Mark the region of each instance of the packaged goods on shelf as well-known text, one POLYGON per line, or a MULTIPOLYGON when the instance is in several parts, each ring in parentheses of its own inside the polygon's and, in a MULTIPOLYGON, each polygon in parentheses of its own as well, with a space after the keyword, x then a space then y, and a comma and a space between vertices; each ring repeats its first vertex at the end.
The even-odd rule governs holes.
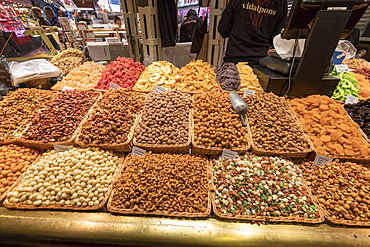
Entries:
POLYGON ((346 59, 341 63, 348 65, 349 68, 354 69, 355 69, 370 68, 370 63, 364 59, 358 59, 352 58, 354 59, 346 59))
POLYGON ((207 217, 210 213, 210 170, 208 158, 186 154, 170 154, 166 153, 156 154, 149 152, 142 156, 130 156, 126 158, 124 165, 120 173, 115 179, 113 192, 109 200, 107 208, 111 212, 126 214, 146 214, 161 215, 183 217, 207 217))
POLYGON ((252 68, 249 66, 247 62, 239 62, 236 66, 239 72, 240 80, 240 89, 241 91, 248 90, 252 90, 258 92, 262 92, 263 90, 259 83, 259 81, 257 77, 254 73, 252 68))
POLYGON ((177 88, 179 82, 180 76, 178 75, 179 69, 172 64, 168 62, 164 61, 156 61, 149 65, 141 74, 134 87, 134 89, 139 90, 144 90, 153 91, 157 85, 169 90, 177 88))
POLYGON ((366 100, 364 100, 359 102, 355 104, 348 104, 344 105, 345 110, 347 111, 352 120, 358 124, 363 132, 365 133, 368 138, 370 138, 370 99, 366 100))
POLYGON ((244 99, 248 106, 247 116, 252 138, 252 148, 253 152, 268 155, 279 155, 279 154, 292 157, 304 157, 313 150, 310 145, 310 141, 304 132, 300 123, 285 100, 285 98, 277 96, 272 93, 257 93, 254 95, 247 95, 244 99))
POLYGON ((217 216, 225 218, 253 220, 260 221, 278 221, 314 223, 318 223, 323 222, 324 218, 317 205, 315 199, 311 194, 304 182, 304 177, 300 169, 295 164, 290 161, 277 157, 257 156, 249 153, 244 156, 240 156, 235 160, 225 159, 213 160, 213 181, 215 189, 212 199, 213 209, 217 216))
POLYGON ((22 175, 31 164, 36 160, 40 153, 36 150, 33 150, 29 148, 24 147, 11 144, 12 145, 4 145, 0 146, 0 202, 5 198, 6 194, 10 191, 12 187, 16 182, 22 175))
POLYGON ((130 58, 121 57, 117 57, 117 60, 110 63, 102 73, 99 83, 94 88, 99 89, 107 90, 110 88, 110 84, 113 83, 121 87, 126 88, 133 88, 139 77, 142 72, 145 68, 140 62, 136 62, 130 58))
POLYGON ((189 148, 191 139, 191 115, 190 111, 191 105, 191 95, 177 91, 167 91, 162 93, 154 93, 148 94, 142 111, 140 120, 135 131, 134 145, 138 146, 147 150, 158 151, 189 152, 189 148))
POLYGON ((179 70, 180 82, 178 88, 181 91, 198 93, 210 91, 217 91, 220 89, 220 85, 215 81, 216 75, 213 68, 211 68, 209 63, 201 60, 194 60, 190 62, 184 67, 179 70))
POLYGON ((316 95, 312 95, 305 98, 291 100, 290 103, 298 117, 302 125, 304 130, 308 135, 315 147, 315 152, 321 155, 325 156, 341 158, 366 160, 370 158, 370 147, 366 140, 362 137, 362 133, 358 124, 353 121, 348 115, 343 106, 327 96, 316 95))
POLYGON ((67 74, 74 69, 80 66, 83 62, 83 52, 77 49, 72 48, 68 48, 55 56, 52 58, 51 63, 61 69, 62 73, 63 74, 67 74))
POLYGON ((98 101, 94 107, 90 116, 82 123, 81 130, 76 139, 76 143, 81 146, 99 146, 105 149, 108 149, 116 151, 130 151, 131 147, 130 143, 132 138, 136 119, 143 105, 145 97, 145 94, 125 89, 107 91, 98 101))
POLYGON ((55 97, 46 107, 36 114, 28 128, 23 133, 20 141, 27 146, 37 148, 51 148, 55 144, 67 143, 71 144, 77 133, 77 129, 81 122, 98 98, 100 94, 99 92, 89 91, 68 90, 62 92, 55 97))
POLYGON ((96 210, 102 208, 107 200, 112 187, 111 185, 117 166, 122 162, 121 155, 109 151, 105 151, 95 147, 90 147, 85 149, 79 148, 75 148, 62 152, 57 152, 53 150, 44 153, 39 161, 30 167, 22 179, 8 195, 3 205, 10 208, 31 209, 47 208, 54 209, 89 210, 96 210))
POLYGON ((193 145, 192 152, 198 154, 216 154, 221 153, 223 149, 228 149, 240 152, 246 151, 250 148, 249 137, 249 127, 242 127, 239 116, 232 108, 228 93, 220 92, 209 92, 195 95, 194 94, 192 106, 193 106, 194 132, 192 143, 193 145))
POLYGON ((21 88, 9 93, 0 103, 0 143, 5 143, 14 141, 22 132, 28 125, 38 110, 42 109, 49 101, 51 101, 56 94, 50 91, 43 90, 30 88, 21 88))
POLYGON ((102 71, 105 69, 105 66, 98 64, 94 62, 87 62, 82 65, 72 70, 67 76, 63 78, 63 80, 59 82, 50 89, 54 90, 61 91, 64 86, 70 87, 76 89, 80 89, 85 90, 94 88, 96 86, 100 79, 102 71))
POLYGON ((240 89, 240 76, 238 71, 234 63, 223 63, 222 65, 215 70, 215 72, 217 76, 216 80, 220 85, 223 90, 230 91, 239 91, 240 89))
POLYGON ((325 210, 326 218, 333 223, 348 225, 365 226, 370 226, 370 197, 369 193, 370 189, 370 171, 368 166, 349 162, 343 162, 335 161, 324 166, 312 166, 312 162, 304 162, 301 166, 303 173, 308 185, 312 188, 312 192, 318 199, 320 206, 325 210))

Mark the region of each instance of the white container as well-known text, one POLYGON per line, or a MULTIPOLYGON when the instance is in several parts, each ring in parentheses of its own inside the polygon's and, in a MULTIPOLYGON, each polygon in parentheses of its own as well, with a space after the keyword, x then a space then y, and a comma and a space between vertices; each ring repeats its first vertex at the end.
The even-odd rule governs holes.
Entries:
POLYGON ((94 61, 111 60, 111 57, 108 44, 105 42, 87 42, 87 46, 90 56, 94 61))
POLYGON ((128 45, 124 45, 121 43, 113 43, 109 44, 109 50, 112 62, 114 59, 115 61, 118 56, 123 57, 130 57, 129 51, 128 49, 128 45))

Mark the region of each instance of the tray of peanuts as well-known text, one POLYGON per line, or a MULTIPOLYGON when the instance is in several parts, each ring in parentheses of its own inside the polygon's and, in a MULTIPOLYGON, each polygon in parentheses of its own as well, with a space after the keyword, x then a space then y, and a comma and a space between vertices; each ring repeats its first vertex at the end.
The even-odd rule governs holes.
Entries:
POLYGON ((275 155, 294 158, 301 158, 306 157, 309 153, 313 151, 313 144, 303 130, 299 121, 293 112, 285 98, 277 96, 272 93, 257 93, 254 95, 247 95, 244 99, 248 106, 247 116, 252 138, 252 152, 264 155, 275 155))
POLYGON ((344 109, 342 104, 337 103, 335 100, 327 96, 317 95, 312 95, 305 98, 291 100, 290 104, 298 117, 305 131, 313 143, 315 152, 326 157, 357 161, 370 161, 370 144, 365 140, 358 124, 352 120, 344 109))
POLYGON ((193 125, 194 133, 192 137, 192 153, 197 154, 207 154, 205 155, 221 154, 224 149, 227 149, 241 153, 248 151, 250 148, 250 134, 249 127, 243 127, 241 123, 239 115, 233 110, 229 98, 229 94, 225 92, 209 92, 205 93, 193 95, 193 125))
POLYGON ((39 161, 30 167, 26 172, 24 176, 8 194, 3 206, 8 208, 23 209, 52 209, 75 210, 102 210, 107 201, 112 188, 112 181, 115 173, 123 162, 123 155, 103 150, 97 147, 79 148, 74 147, 68 150, 61 152, 50 150, 44 153, 39 161))
POLYGON ((335 224, 355 226, 370 226, 370 170, 368 165, 364 164, 335 160, 322 166, 313 166, 312 161, 303 162, 300 166, 303 172, 306 182, 312 190, 312 192, 318 199, 320 206, 324 210, 326 219, 335 224))
POLYGON ((6 196, 8 192, 12 190, 17 182, 21 179, 28 167, 38 160, 39 156, 39 151, 31 149, 26 147, 25 147, 12 144, 8 145, 1 145, 0 148, 0 204, 6 196))
POLYGON ((191 105, 191 97, 189 94, 181 92, 177 90, 162 92, 163 93, 152 93, 147 95, 145 102, 137 127, 136 127, 133 141, 133 145, 149 151, 158 152, 188 153, 189 152, 192 133, 191 118, 191 113, 190 109, 191 105))
POLYGON ((180 217, 204 218, 209 216, 211 211, 210 194, 210 185, 211 179, 209 162, 208 158, 190 154, 154 153, 148 152, 143 156, 133 156, 129 155, 125 160, 124 165, 115 178, 113 191, 109 199, 107 207, 109 212, 123 214, 148 215, 154 215, 180 217))
POLYGON ((216 190, 212 194, 212 204, 213 210, 218 217, 228 219, 257 221, 283 222, 320 223, 324 221, 324 215, 317 203, 317 199, 311 193, 304 181, 302 172, 293 162, 276 156, 258 156, 252 153, 248 153, 243 156, 239 156, 234 159, 223 159, 221 158, 212 160, 213 184, 216 190))

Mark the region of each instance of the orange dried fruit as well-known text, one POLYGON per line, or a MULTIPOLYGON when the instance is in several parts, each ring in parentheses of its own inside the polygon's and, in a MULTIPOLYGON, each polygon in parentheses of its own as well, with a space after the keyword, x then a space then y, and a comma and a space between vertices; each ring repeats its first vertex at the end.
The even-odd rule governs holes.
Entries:
POLYGON ((348 149, 344 149, 344 151, 345 155, 349 155, 350 156, 354 155, 354 152, 352 150, 348 149))
POLYGON ((350 132, 351 131, 350 127, 346 124, 342 124, 344 123, 340 124, 339 123, 339 128, 344 131, 346 132, 350 132))
POLYGON ((344 150, 342 146, 339 144, 334 144, 335 149, 337 154, 338 154, 342 155, 344 150))
POLYGON ((319 138, 315 138, 317 139, 313 140, 313 143, 316 147, 324 145, 323 144, 323 143, 319 138))
POLYGON ((320 135, 320 140, 324 142, 330 142, 331 139, 329 135, 322 135, 321 137, 320 135))
POLYGON ((319 147, 316 147, 318 153, 322 154, 326 153, 326 149, 322 146, 317 146, 319 147))

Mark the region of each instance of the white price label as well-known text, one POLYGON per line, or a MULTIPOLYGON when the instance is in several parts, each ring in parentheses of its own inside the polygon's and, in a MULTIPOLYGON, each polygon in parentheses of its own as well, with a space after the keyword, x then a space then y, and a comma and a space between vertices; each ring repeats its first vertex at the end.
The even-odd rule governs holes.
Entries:
POLYGON ((333 159, 332 158, 324 157, 326 156, 316 155, 314 162, 312 166, 318 166, 316 165, 324 166, 328 163, 332 163, 333 159))
POLYGON ((248 95, 255 95, 256 91, 252 90, 244 90, 243 97, 246 97, 248 95))
POLYGON ((74 90, 74 88, 66 86, 65 85, 62 89, 62 91, 70 90, 74 90))
POLYGON ((131 154, 133 156, 145 156, 146 152, 146 150, 140 148, 135 146, 133 146, 131 154))
POLYGON ((168 90, 164 88, 159 86, 156 86, 153 92, 154 93, 160 93, 165 92, 168 90))
POLYGON ((122 88, 122 87, 114 83, 110 83, 110 89, 118 89, 122 88))
POLYGON ((233 160, 237 158, 238 157, 238 153, 237 152, 225 149, 224 149, 221 156, 221 159, 233 159, 233 160))
POLYGON ((345 102, 345 104, 354 104, 358 103, 359 99, 356 97, 352 95, 347 95, 345 102))
POLYGON ((73 146, 69 146, 57 144, 52 145, 54 146, 54 150, 57 152, 62 152, 70 150, 73 146))
POLYGON ((342 65, 335 65, 336 70, 338 73, 344 71, 345 72, 349 72, 349 70, 348 65, 340 64, 342 65))

